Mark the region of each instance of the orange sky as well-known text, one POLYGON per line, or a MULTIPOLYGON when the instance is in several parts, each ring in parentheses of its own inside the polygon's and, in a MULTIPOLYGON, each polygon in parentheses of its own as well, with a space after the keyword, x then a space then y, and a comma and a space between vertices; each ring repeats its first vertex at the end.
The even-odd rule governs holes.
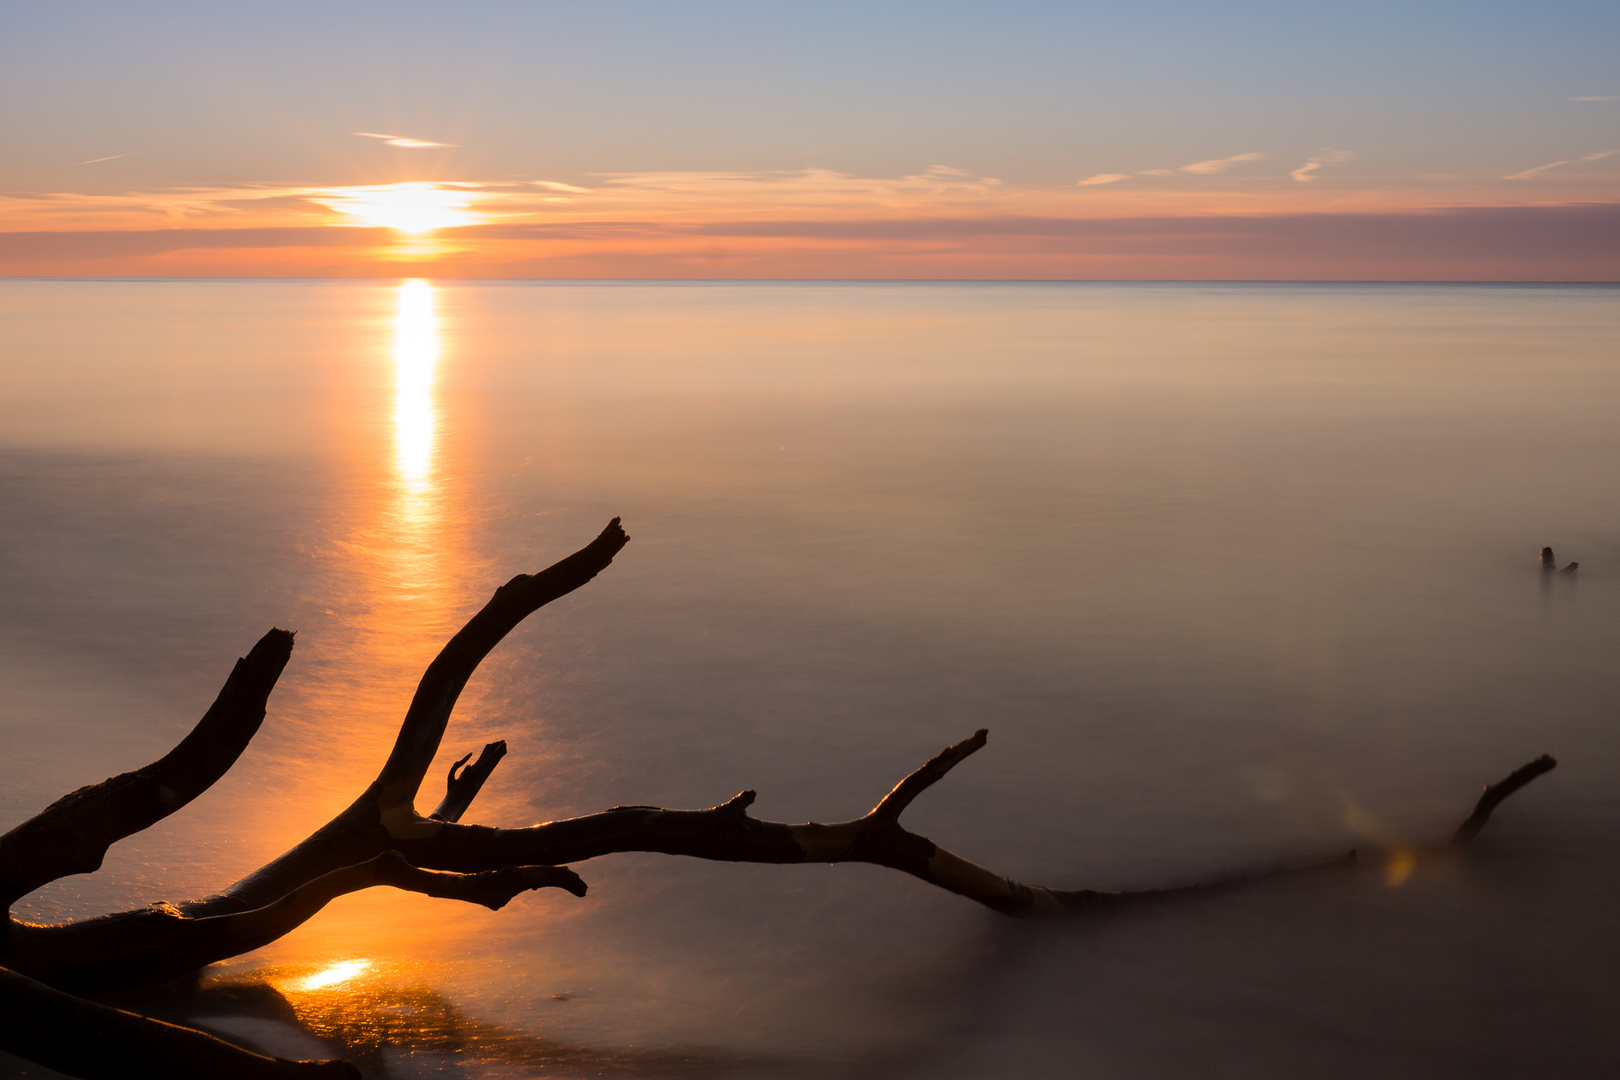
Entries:
POLYGON ((1361 0, 1353 5, 1278 4, 1275 0, 1086 2, 757 4, 742 0, 428 3, 236 5, 172 0, 156 5, 77 0, 69 4, 7 6, 0 28, 0 275, 766 278, 1019 278, 1620 280, 1620 67, 1620 5, 1578 0, 1361 0))
POLYGON ((1251 153, 1134 174, 1105 174, 1063 186, 1015 185, 941 166, 898 178, 868 178, 827 170, 605 174, 577 183, 536 180, 491 183, 424 181, 330 187, 244 184, 108 194, 0 194, 0 273, 15 276, 267 276, 731 278, 984 278, 1620 280, 1620 203, 1612 200, 1610 176, 1568 166, 1481 182, 1453 176, 1339 180, 1334 157, 1265 169, 1263 154, 1251 153))

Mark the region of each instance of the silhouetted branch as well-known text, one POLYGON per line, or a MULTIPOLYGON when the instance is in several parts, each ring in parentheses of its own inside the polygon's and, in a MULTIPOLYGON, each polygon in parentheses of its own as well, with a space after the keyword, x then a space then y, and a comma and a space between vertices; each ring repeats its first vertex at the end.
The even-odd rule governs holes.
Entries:
POLYGON ((367 860, 331 871, 299 886, 272 903, 252 910, 197 917, 167 903, 55 927, 12 922, 6 957, 12 967, 62 988, 83 992, 105 992, 170 978, 269 944, 301 925, 339 896, 378 886, 389 886, 434 897, 470 902, 498 911, 519 893, 555 886, 582 897, 588 887, 571 869, 550 865, 512 865, 474 873, 441 873, 415 867, 398 851, 386 851, 367 860))
POLYGON ((492 598, 444 647, 425 672, 403 722, 393 750, 367 795, 373 796, 384 813, 400 808, 409 809, 437 750, 456 700, 479 663, 517 624, 540 607, 584 585, 605 568, 629 540, 616 516, 596 539, 581 550, 535 575, 519 575, 498 589, 492 598))
POLYGON ((430 816, 431 819, 453 822, 459 821, 507 750, 504 740, 486 744, 475 763, 460 772, 472 756, 470 753, 452 765, 449 771, 446 796, 430 816))
POLYGON ((112 843, 145 829, 187 804, 217 781, 233 765, 263 722, 268 697, 290 656, 294 634, 272 628, 236 666, 212 706, 195 727, 168 755, 145 767, 72 792, 0 838, 0 898, 6 907, 40 886, 70 874, 94 872, 112 843))
MULTIPOLYGON (((753 863, 864 862, 896 869, 1008 915, 1065 914, 1201 891, 1212 886, 1116 893, 1055 889, 1018 881, 975 864, 900 826, 900 817, 916 798, 988 741, 985 729, 943 751, 901 781, 863 817, 836 824, 769 822, 750 817, 751 789, 710 810, 672 810, 648 806, 621 806, 596 814, 513 830, 458 823, 505 752, 505 742, 489 743, 472 766, 464 756, 448 772, 446 797, 431 817, 420 817, 413 803, 460 693, 480 662, 528 613, 592 580, 629 541, 616 517, 591 544, 539 573, 514 577, 452 638, 425 672, 385 766, 355 802, 301 843, 215 896, 55 926, 35 926, 9 919, 0 959, 14 970, 3 989, 37 1009, 65 1007, 72 997, 38 997, 29 975, 58 986, 107 989, 158 980, 258 948, 306 921, 337 896, 380 884, 499 909, 522 891, 556 886, 583 897, 586 883, 564 865, 618 852, 639 851, 753 863)), ((208 788, 237 758, 262 721, 266 699, 290 653, 292 634, 273 629, 237 667, 202 722, 172 753, 145 769, 75 792, 0 839, 0 884, 18 896, 57 876, 96 869, 109 843, 150 825, 208 788)), ((63 1016, 53 1031, 105 1031, 116 1042, 151 1046, 152 1075, 347 1075, 331 1063, 302 1065, 260 1058, 259 1069, 305 1069, 301 1074, 199 1064, 220 1061, 207 1036, 80 1002, 89 1013, 63 1016), (180 1055, 190 1073, 174 1067, 164 1054, 180 1055)), ((1465 846, 1501 801, 1555 765, 1544 756, 1488 788, 1453 842, 1465 846)), ((66 1040, 11 1035, 8 1017, 7 1047, 25 1055, 81 1053, 66 1040)), ((87 1057, 85 1076, 145 1074, 108 1071, 87 1057)))
POLYGON ((1496 808, 1501 802, 1540 776, 1555 769, 1557 761, 1549 755, 1543 755, 1518 769, 1499 782, 1486 786, 1471 815, 1458 829, 1453 839, 1453 844, 1466 847, 1485 825, 1496 808))
POLYGON ((984 746, 987 740, 987 729, 980 729, 968 739, 948 747, 903 780, 870 812, 869 816, 875 822, 896 823, 901 814, 922 791, 941 779, 957 764, 984 746))

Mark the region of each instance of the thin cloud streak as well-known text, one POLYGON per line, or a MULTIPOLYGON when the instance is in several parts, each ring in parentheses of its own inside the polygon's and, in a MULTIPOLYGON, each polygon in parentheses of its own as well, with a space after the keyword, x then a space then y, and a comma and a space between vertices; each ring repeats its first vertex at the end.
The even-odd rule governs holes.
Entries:
POLYGON ((417 139, 410 137, 368 132, 354 132, 355 135, 384 141, 388 145, 400 148, 418 149, 433 148, 450 148, 456 145, 447 143, 417 139))
POLYGON ((1603 102, 1620 101, 1620 95, 1598 95, 1594 96, 1588 96, 1572 97, 1567 100, 1574 102, 1603 102))
POLYGON ((1077 186, 1086 187, 1115 183, 1137 177, 1166 177, 1180 175, 1215 175, 1226 171, 1236 164, 1263 159, 1265 154, 1257 152, 1245 152, 1225 158, 1201 161, 1174 168, 1164 168, 1145 170, 1135 173, 1102 173, 1077 181, 1077 186))
POLYGON ((1324 151, 1308 159, 1306 163, 1288 174, 1296 182, 1307 183, 1313 182, 1319 178, 1315 173, 1326 165, 1343 163, 1354 156, 1352 151, 1335 150, 1324 151))
POLYGON ((134 156, 133 152, 91 159, 75 163, 76 166, 86 165, 121 159, 130 156, 134 156))
POLYGON ((1620 149, 1614 149, 1586 155, 1577 159, 1569 159, 1552 162, 1503 177, 1504 180, 1518 180, 1532 178, 1547 171, 1571 164, 1593 162, 1605 159, 1620 153, 1620 149))

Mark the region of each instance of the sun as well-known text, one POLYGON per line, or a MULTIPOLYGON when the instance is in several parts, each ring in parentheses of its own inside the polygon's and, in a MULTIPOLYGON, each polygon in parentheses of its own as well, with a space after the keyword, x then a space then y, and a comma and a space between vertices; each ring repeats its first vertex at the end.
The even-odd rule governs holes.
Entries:
POLYGON ((456 186, 417 181, 386 185, 326 189, 319 194, 310 196, 311 200, 354 219, 344 224, 389 228, 406 235, 420 237, 439 229, 478 224, 485 218, 469 208, 482 197, 481 193, 456 186))

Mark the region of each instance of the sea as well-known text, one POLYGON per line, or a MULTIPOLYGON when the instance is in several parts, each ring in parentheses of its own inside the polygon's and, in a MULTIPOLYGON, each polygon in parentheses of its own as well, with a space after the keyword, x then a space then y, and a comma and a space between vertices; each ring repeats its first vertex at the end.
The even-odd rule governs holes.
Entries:
POLYGON ((1011 920, 903 874, 870 865, 745 865, 626 853, 575 864, 590 893, 526 893, 499 912, 382 888, 342 898, 276 944, 116 1002, 287 1057, 349 1057, 374 1078, 693 1077, 888 1080, 1620 1076, 1620 288, 1604 285, 83 280, 10 280, 0 296, 0 830, 70 791, 159 758, 200 718, 237 659, 272 625, 298 632, 263 728, 231 773, 184 810, 113 847, 99 873, 60 880, 18 903, 18 917, 48 922, 209 895, 295 843, 350 802, 377 772, 424 666, 499 584, 576 551, 617 515, 633 540, 597 580, 529 617, 486 661, 462 698, 418 806, 432 808, 452 762, 498 738, 510 751, 463 820, 514 827, 630 804, 707 808, 753 788, 755 816, 785 822, 850 820, 944 747, 987 727, 989 743, 916 801, 903 823, 963 857, 1037 885, 1108 890, 1177 886, 1356 858, 1113 912, 1049 921, 1011 920), (1544 752, 1559 766, 1508 801, 1464 856, 1444 846, 1485 785, 1544 752))

